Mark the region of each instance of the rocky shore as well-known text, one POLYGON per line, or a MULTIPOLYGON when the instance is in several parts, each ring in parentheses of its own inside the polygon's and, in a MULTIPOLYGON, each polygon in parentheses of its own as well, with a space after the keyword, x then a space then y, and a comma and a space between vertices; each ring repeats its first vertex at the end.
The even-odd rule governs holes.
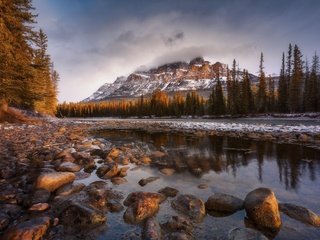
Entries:
MULTIPOLYGON (((320 217, 309 209, 289 203, 279 203, 273 191, 267 188, 258 188, 248 193, 245 199, 223 193, 215 193, 206 200, 167 186, 154 192, 144 191, 134 191, 124 192, 116 190, 115 186, 127 183, 126 175, 134 173, 135 168, 142 166, 156 165, 164 176, 171 176, 176 170, 161 160, 167 154, 165 150, 154 150, 138 143, 124 144, 117 145, 105 139, 93 137, 90 133, 92 128, 127 129, 141 129, 151 131, 179 131, 177 127, 156 123, 142 126, 137 122, 120 121, 94 122, 55 121, 51 122, 44 121, 33 124, 0 124, 0 239, 94 239, 99 230, 105 227, 115 213, 123 213, 123 221, 131 225, 136 225, 141 228, 141 238, 146 239, 198 239, 193 230, 209 215, 216 213, 230 215, 240 211, 245 211, 246 225, 240 228, 231 228, 225 239, 273 239, 282 226, 282 212, 288 216, 316 228, 320 228, 320 217), (156 217, 165 201, 169 201, 172 209, 177 213, 162 223, 156 217), (89 179, 93 174, 100 180, 84 183, 83 179, 89 179)), ((294 138, 295 142, 304 142, 318 144, 318 135, 306 135, 300 134, 294 138)), ((140 180, 137 184, 145 186, 158 179, 157 177, 148 177, 140 180)), ((192 128, 188 133, 203 134, 221 134, 192 128)), ((126 239, 139 239, 140 236, 130 237, 126 239)), ((198 188, 207 188, 203 185, 198 188)))

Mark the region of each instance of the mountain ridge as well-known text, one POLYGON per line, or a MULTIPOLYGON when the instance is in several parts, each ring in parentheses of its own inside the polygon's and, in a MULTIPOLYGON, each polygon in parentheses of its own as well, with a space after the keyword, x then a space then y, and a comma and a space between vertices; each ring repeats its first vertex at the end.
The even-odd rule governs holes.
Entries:
MULTIPOLYGON (((210 94, 212 88, 216 83, 218 75, 219 75, 223 86, 226 86, 227 72, 228 65, 220 62, 212 63, 203 59, 203 57, 196 57, 189 62, 181 61, 164 64, 155 68, 143 71, 136 71, 132 73, 127 77, 123 76, 119 77, 112 83, 106 83, 103 85, 89 97, 83 100, 83 102, 100 101, 112 99, 135 98, 139 97, 143 95, 147 96, 152 94, 157 88, 168 93, 172 93, 177 91, 182 92, 186 92, 194 90, 200 92, 200 95, 207 96, 210 94)), ((258 80, 257 76, 250 74, 251 83, 256 83, 258 80)), ((237 76, 240 81, 242 80, 242 72, 237 70, 237 76)))

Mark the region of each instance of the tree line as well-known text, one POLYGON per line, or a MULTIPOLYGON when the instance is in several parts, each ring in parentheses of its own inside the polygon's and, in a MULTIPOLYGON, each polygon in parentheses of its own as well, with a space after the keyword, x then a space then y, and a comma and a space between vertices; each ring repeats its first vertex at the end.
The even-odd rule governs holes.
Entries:
POLYGON ((319 58, 316 54, 313 56, 310 69, 308 61, 303 61, 301 52, 298 46, 289 44, 287 56, 283 53, 282 58, 282 64, 279 79, 276 86, 275 79, 270 76, 266 76, 264 68, 264 56, 261 52, 259 68, 258 83, 253 85, 247 70, 240 71, 236 60, 234 60, 231 69, 227 69, 226 85, 223 86, 219 72, 217 73, 216 82, 208 99, 202 97, 194 91, 190 92, 184 97, 181 93, 177 92, 170 98, 166 92, 159 90, 154 91, 150 99, 143 96, 136 100, 125 100, 98 102, 80 103, 63 103, 58 106, 58 116, 63 117, 104 117, 155 116, 159 117, 166 116, 173 116, 177 117, 186 116, 197 116, 210 115, 214 116, 229 115, 242 115, 264 113, 287 113, 310 112, 316 112, 320 111, 320 90, 319 67, 319 58))
POLYGON ((0 93, 0 104, 8 104, 11 106, 38 111, 42 113, 54 115, 56 113, 57 99, 57 84, 59 76, 53 65, 50 56, 47 51, 48 43, 47 37, 43 30, 34 30, 37 15, 35 15, 31 0, 1 0, 0 3, 0 93))

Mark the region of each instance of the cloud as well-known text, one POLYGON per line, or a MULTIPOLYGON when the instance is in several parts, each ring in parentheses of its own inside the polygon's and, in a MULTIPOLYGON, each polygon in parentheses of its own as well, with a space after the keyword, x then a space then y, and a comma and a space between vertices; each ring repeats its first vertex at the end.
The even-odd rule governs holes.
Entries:
POLYGON ((164 41, 165 45, 170 46, 176 45, 177 44, 181 42, 182 40, 183 42, 184 36, 184 32, 180 32, 176 33, 172 36, 165 38, 164 41))

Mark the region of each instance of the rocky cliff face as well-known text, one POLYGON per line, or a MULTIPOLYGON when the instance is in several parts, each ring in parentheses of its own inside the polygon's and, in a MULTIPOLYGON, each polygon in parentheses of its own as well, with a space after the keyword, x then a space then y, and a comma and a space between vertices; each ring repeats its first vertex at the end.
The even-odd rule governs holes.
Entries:
MULTIPOLYGON (((227 73, 227 65, 219 62, 213 64, 199 57, 190 61, 189 63, 185 62, 177 62, 163 65, 147 71, 138 71, 131 74, 127 77, 118 77, 113 84, 107 83, 102 86, 94 93, 83 102, 96 101, 119 98, 134 98, 143 95, 150 95, 155 89, 160 89, 169 93, 177 91, 189 91, 193 90, 205 92, 209 92, 216 83, 218 74, 220 75, 220 81, 225 85, 227 73)), ((250 75, 254 83, 257 79, 254 75, 250 75)), ((239 78, 241 81, 241 73, 239 78)))

